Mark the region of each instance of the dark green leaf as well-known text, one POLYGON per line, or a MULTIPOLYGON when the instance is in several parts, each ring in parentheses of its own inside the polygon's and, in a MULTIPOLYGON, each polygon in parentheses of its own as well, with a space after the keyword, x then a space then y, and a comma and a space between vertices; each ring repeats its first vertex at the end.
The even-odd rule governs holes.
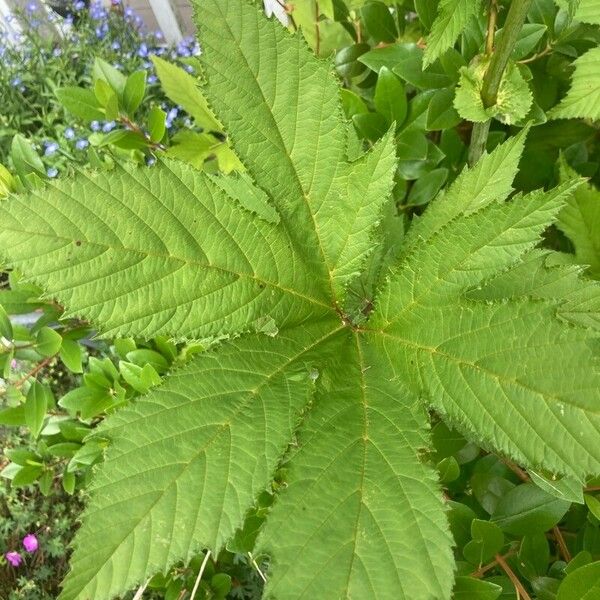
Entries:
POLYGON ((361 55, 358 60, 377 73, 384 66, 391 70, 402 79, 419 89, 434 88, 441 88, 449 86, 453 80, 445 74, 437 61, 423 72, 422 66, 423 60, 423 50, 415 44, 407 43, 405 44, 396 44, 381 48, 376 48, 361 55))
POLYGON ((365 65, 358 61, 359 57, 368 52, 370 48, 368 44, 360 43, 342 48, 336 53, 335 60, 335 65, 338 72, 343 78, 350 78, 358 76, 365 71, 365 65))
POLYGON ((409 193, 407 203, 408 205, 417 206, 425 204, 431 201, 437 194, 447 179, 448 174, 448 170, 443 168, 433 170, 419 178, 412 187, 409 193))
POLYGON ((472 539, 463 549, 463 556, 471 563, 475 565, 479 565, 490 559, 499 552, 504 543, 504 536, 500 528, 492 522, 485 520, 474 519, 471 524, 471 535, 472 539))
POLYGON ((454 457, 451 456, 444 459, 438 463, 437 468, 439 475, 440 481, 443 483, 448 483, 456 480, 460 475, 460 467, 458 463, 454 457))
POLYGON ((525 483, 514 488, 501 498, 491 519, 500 526, 506 532, 518 535, 534 534, 548 530, 558 523, 570 507, 570 503, 552 496, 543 491, 532 483, 525 483))
POLYGON ((453 594, 453 600, 496 600, 502 592, 502 588, 495 584, 475 578, 463 576, 456 577, 453 594))
POLYGON ((550 550, 547 538, 544 533, 540 532, 539 533, 527 535, 523 537, 519 551, 518 557, 519 557, 518 565, 521 572, 527 579, 531 580, 537 577, 544 576, 548 569, 548 564, 550 560, 550 550))
POLYGON ((387 130, 387 126, 385 118, 378 113, 365 113, 361 114, 356 114, 351 118, 360 137, 374 142, 383 137, 387 130))
POLYGON ((560 585, 557 596, 557 600, 597 600, 600 596, 600 560, 586 565, 578 569, 567 575, 560 585))
POLYGON ((385 117, 389 126, 395 122, 396 127, 400 127, 406 118, 407 112, 407 100, 404 86, 400 80, 386 67, 382 67, 379 74, 375 90, 374 102, 377 112, 385 117))
POLYGON ((345 115, 349 119, 356 114, 366 113, 369 112, 367 106, 360 96, 351 91, 343 88, 340 92, 342 103, 345 115))
POLYGON ((388 43, 395 41, 398 33, 394 19, 391 14, 389 8, 381 2, 375 1, 369 1, 362 7, 361 12, 363 24, 368 33, 375 43, 385 42, 388 43))
POLYGON ((28 392, 24 408, 26 423, 30 430, 34 438, 37 438, 41 432, 48 407, 53 404, 52 393, 49 387, 34 381, 28 392))
POLYGON ((427 130, 432 131, 449 129, 453 128, 460 123, 461 119, 453 105, 454 94, 454 90, 450 88, 436 91, 430 102, 427 113, 427 130))

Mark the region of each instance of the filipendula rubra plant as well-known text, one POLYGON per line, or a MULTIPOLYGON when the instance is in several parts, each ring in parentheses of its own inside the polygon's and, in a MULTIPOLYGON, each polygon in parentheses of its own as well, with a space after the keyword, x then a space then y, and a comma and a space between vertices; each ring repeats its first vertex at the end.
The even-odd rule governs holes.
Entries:
POLYGON ((579 181, 568 181, 552 191, 509 197, 525 135, 516 136, 460 175, 413 224, 395 261, 385 259, 386 212, 395 165, 393 136, 388 135, 363 156, 341 114, 338 85, 328 62, 315 59, 299 35, 291 35, 244 0, 201 0, 199 18, 207 95, 246 169, 244 175, 213 176, 176 162, 163 161, 154 168, 115 167, 111 172, 84 172, 1 204, 0 244, 8 266, 20 269, 74 314, 85 317, 107 335, 192 339, 219 338, 222 342, 171 375, 162 387, 108 418, 98 433, 110 441, 103 464, 96 471, 61 599, 110 599, 206 547, 216 554, 243 524, 245 516, 285 461, 285 480, 259 536, 255 552, 272 556, 264 597, 282 599, 449 599, 453 581, 452 544, 436 474, 424 458, 428 448, 428 408, 478 442, 528 466, 581 479, 600 472, 600 374, 597 367, 598 288, 579 279, 574 267, 547 267, 548 254, 534 247, 579 181), (354 292, 376 278, 375 297, 356 301, 354 292))

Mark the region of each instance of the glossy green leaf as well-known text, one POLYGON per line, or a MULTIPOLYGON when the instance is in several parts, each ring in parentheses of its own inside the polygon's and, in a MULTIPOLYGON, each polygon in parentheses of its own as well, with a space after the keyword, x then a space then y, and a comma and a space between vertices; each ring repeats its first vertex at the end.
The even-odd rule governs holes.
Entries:
POLYGON ((453 594, 453 600, 495 600, 500 597, 502 591, 501 587, 493 583, 470 577, 460 576, 456 578, 453 594))
POLYGON ((557 600, 594 600, 600 596, 600 560, 586 565, 578 569, 567 575, 560 585, 557 596, 557 600))
POLYGON ((46 386, 34 381, 27 394, 27 398, 24 407, 25 420, 34 438, 38 437, 42 429, 48 408, 53 403, 51 390, 46 386))
POLYGON ((382 2, 375 0, 368 0, 361 9, 362 21, 366 30, 375 43, 385 42, 390 43, 395 41, 398 34, 395 22, 389 8, 382 2))
POLYGON ((389 127, 393 122, 399 128, 406 118, 407 112, 407 102, 406 93, 403 84, 389 69, 383 66, 380 71, 375 89, 374 102, 377 112, 385 117, 389 127))
POLYGON ((570 507, 569 502, 551 496, 533 484, 526 483, 513 488, 500 500, 492 517, 493 521, 506 532, 516 535, 531 535, 548 530, 558 523, 570 507))

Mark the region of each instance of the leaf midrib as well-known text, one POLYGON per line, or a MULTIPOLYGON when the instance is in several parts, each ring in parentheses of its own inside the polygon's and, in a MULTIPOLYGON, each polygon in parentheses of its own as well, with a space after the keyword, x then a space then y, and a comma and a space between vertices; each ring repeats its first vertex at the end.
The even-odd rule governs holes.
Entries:
MULTIPOLYGON (((309 197, 304 188, 301 180, 284 141, 274 115, 257 78, 252 79, 263 100, 263 103, 273 124, 281 145, 281 149, 288 160, 291 170, 294 175, 301 196, 307 209, 308 215, 312 224, 312 229, 316 238, 320 256, 327 275, 332 301, 337 303, 332 272, 329 267, 317 224, 309 201, 309 197)), ((222 21, 225 22, 230 35, 230 39, 234 41, 238 50, 238 54, 247 66, 249 73, 253 72, 240 45, 229 25, 219 5, 222 21)), ((217 51, 213 46, 212 51, 217 51)))
MULTIPOLYGON (((247 398, 242 401, 226 422, 214 425, 216 429, 215 433, 190 459, 182 470, 165 486, 163 491, 150 506, 142 517, 121 540, 110 555, 99 567, 95 568, 93 578, 89 579, 83 588, 79 587, 80 591, 95 581, 97 575, 112 558, 117 550, 131 534, 143 519, 147 517, 159 501, 163 498, 165 493, 173 484, 217 438, 221 436, 224 431, 229 429, 232 422, 249 403, 256 398, 260 389, 272 381, 275 377, 286 369, 303 355, 343 330, 346 326, 338 326, 304 348, 297 354, 290 358, 276 369, 267 375, 264 380, 255 389, 246 391, 247 398)), ((98 512, 106 511, 106 508, 100 508, 95 511, 85 513, 84 519, 88 519, 98 512)), ((144 415, 119 427, 123 428, 143 419, 144 415)), ((96 495, 106 485, 92 489, 96 495)), ((166 408, 157 413, 165 412, 170 409, 166 408)), ((156 412, 151 416, 156 416, 156 412)), ((119 428, 113 428, 112 431, 119 428)))
POLYGON ((461 366, 469 367, 480 372, 484 375, 496 380, 502 384, 506 384, 518 386, 531 393, 542 398, 547 405, 549 400, 564 404, 575 410, 579 410, 585 413, 600 417, 600 409, 594 411, 568 402, 559 396, 535 389, 515 378, 506 377, 487 369, 476 363, 447 353, 439 350, 439 347, 427 346, 402 337, 385 330, 365 330, 384 337, 388 337, 406 346, 417 350, 426 352, 433 357, 437 355, 442 358, 461 366))
POLYGON ((304 300, 316 305, 327 308, 330 312, 335 313, 333 307, 311 296, 306 295, 296 290, 284 286, 253 274, 239 272, 219 266, 197 260, 198 259, 185 258, 166 253, 151 252, 128 247, 123 245, 119 247, 104 243, 91 241, 86 239, 74 239, 64 236, 28 230, 21 228, 3 226, 3 230, 19 234, 23 234, 29 236, 36 236, 48 238, 54 240, 59 240, 74 244, 77 242, 91 246, 113 251, 117 253, 119 252, 137 254, 145 257, 170 260, 183 263, 192 266, 196 266, 208 270, 215 270, 235 277, 249 279, 259 283, 303 299, 304 300))

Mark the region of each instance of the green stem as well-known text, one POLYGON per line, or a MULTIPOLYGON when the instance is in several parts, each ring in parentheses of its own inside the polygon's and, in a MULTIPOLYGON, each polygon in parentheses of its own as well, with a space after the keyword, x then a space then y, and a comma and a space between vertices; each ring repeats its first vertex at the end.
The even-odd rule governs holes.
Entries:
MULTIPOLYGON (((510 57, 526 18, 532 0, 513 0, 510 6, 498 44, 492 54, 488 68, 484 76, 481 93, 483 104, 487 108, 495 105, 502 78, 510 57)), ((485 150, 490 124, 490 120, 480 123, 475 123, 473 128, 469 153, 469 162, 472 166, 477 162, 485 150)))

